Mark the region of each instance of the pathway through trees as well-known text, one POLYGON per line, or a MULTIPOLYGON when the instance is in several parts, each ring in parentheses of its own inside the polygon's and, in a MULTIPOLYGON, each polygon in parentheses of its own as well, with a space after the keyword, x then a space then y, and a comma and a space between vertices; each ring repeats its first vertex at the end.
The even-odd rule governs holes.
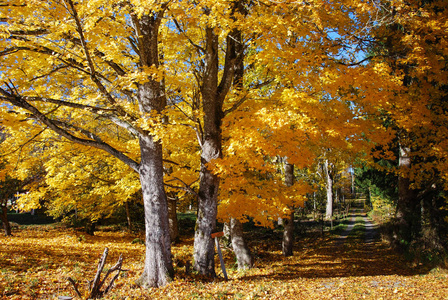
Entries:
POLYGON ((67 284, 67 276, 81 283, 86 278, 93 278, 96 271, 97 258, 106 247, 110 248, 111 261, 115 261, 123 252, 123 268, 127 270, 124 277, 117 278, 115 287, 109 294, 110 298, 123 299, 127 298, 150 299, 333 299, 448 299, 448 271, 441 269, 428 269, 416 264, 412 265, 380 240, 379 232, 366 218, 360 207, 354 207, 345 231, 340 235, 323 235, 319 231, 298 237, 293 256, 284 257, 281 250, 281 236, 273 231, 262 231, 248 239, 254 255, 254 268, 242 271, 236 269, 233 251, 225 246, 223 252, 229 280, 225 280, 217 267, 219 277, 211 281, 193 272, 185 273, 185 265, 179 264, 191 259, 193 251, 193 238, 185 239, 173 246, 176 265, 176 276, 174 281, 162 288, 145 290, 135 285, 143 267, 142 256, 145 246, 136 242, 136 237, 130 233, 99 230, 93 237, 55 225, 35 226, 15 229, 13 237, 0 236, 0 299, 47 299, 62 295, 76 296, 72 286, 67 284))
MULTIPOLYGON (((347 227, 340 235, 340 236, 336 238, 336 243, 339 247, 344 244, 349 236, 354 233, 357 236, 362 233, 364 237, 364 241, 366 248, 370 246, 374 243, 377 236, 377 228, 375 224, 370 221, 363 209, 364 208, 356 207, 351 209, 348 222, 347 227), (359 226, 358 229, 353 232, 355 225, 359 226)), ((362 201, 357 205, 362 204, 362 201)))
POLYGON ((370 221, 363 209, 363 202, 359 202, 351 209, 345 230, 338 235, 327 235, 322 238, 319 234, 300 239, 294 257, 281 259, 280 254, 271 256, 270 260, 279 262, 266 274, 246 278, 270 283, 271 287, 277 285, 283 289, 295 286, 301 289, 285 294, 298 299, 418 299, 422 298, 431 299, 445 299, 448 293, 447 276, 446 271, 437 268, 432 270, 424 267, 414 262, 407 261, 382 241, 379 231, 375 224, 370 221))

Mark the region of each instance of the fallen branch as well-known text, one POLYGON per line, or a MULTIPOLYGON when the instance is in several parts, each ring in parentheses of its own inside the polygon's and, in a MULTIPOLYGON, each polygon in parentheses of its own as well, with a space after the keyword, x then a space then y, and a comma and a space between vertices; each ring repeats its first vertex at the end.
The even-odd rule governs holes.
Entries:
MULTIPOLYGON (((102 256, 99 261, 97 271, 93 281, 88 281, 88 285, 89 295, 86 299, 98 299, 102 297, 106 294, 112 289, 114 282, 118 277, 122 269, 122 265, 123 259, 121 254, 116 264, 107 271, 103 279, 101 281, 101 274, 104 268, 108 254, 109 249, 106 247, 104 251, 102 256), (105 283, 107 279, 113 272, 118 271, 112 278, 106 288, 102 292, 101 288, 105 283)), ((78 288, 78 286, 73 279, 69 277, 68 280, 73 286, 78 296, 82 299, 83 298, 78 288)))
POLYGON ((70 277, 69 276, 68 280, 73 286, 74 289, 78 296, 82 299, 82 296, 79 290, 78 289, 78 284, 76 284, 74 280, 70 277))

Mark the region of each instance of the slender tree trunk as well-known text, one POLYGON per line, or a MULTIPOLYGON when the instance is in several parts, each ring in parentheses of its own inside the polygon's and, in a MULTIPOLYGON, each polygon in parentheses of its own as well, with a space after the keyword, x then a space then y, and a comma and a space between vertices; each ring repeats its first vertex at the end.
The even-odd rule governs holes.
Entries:
POLYGON ((12 235, 11 228, 7 215, 7 208, 6 204, 5 206, 2 205, 1 207, 2 211, 0 215, 2 222, 5 235, 6 236, 10 236, 12 235))
POLYGON ((125 204, 126 217, 128 228, 128 230, 132 230, 132 225, 129 206, 129 201, 126 201, 125 204))
POLYGON ((228 240, 228 245, 230 245, 231 241, 230 224, 230 222, 225 222, 223 225, 223 230, 224 236, 222 236, 228 240))
MULTIPOLYGON (((253 263, 251 253, 244 239, 243 232, 243 227, 239 219, 231 218, 230 223, 230 227, 232 246, 238 262, 238 269, 242 269, 251 268, 253 263)), ((234 51, 234 57, 243 57, 244 53, 244 47, 242 35, 240 31, 236 29, 234 29, 229 40, 233 46, 228 47, 228 52, 234 51)), ((244 75, 244 60, 240 58, 235 66, 233 87, 240 93, 244 87, 243 83, 244 75)), ((240 13, 245 15, 247 13, 244 8, 242 1, 234 2, 234 9, 240 13)))
POLYGON ((237 219, 231 217, 230 224, 230 232, 232 247, 236 256, 237 261, 238 265, 238 269, 244 269, 251 268, 253 263, 251 254, 249 248, 248 248, 243 236, 243 227, 241 222, 237 219))
POLYGON ((171 242, 174 243, 178 241, 179 233, 178 223, 177 214, 177 200, 174 196, 173 198, 168 198, 168 211, 169 225, 171 242))
MULTIPOLYGON (((283 218, 283 224, 284 228, 282 244, 282 252, 284 256, 293 256, 294 232, 294 209, 292 206, 291 211, 289 218, 283 218)), ((294 165, 287 162, 285 162, 285 185, 289 187, 294 184, 294 165)))
POLYGON ((350 171, 351 177, 351 190, 352 198, 355 198, 355 176, 353 168, 352 169, 351 173, 350 171))
POLYGON ((415 237, 420 234, 421 226, 421 211, 420 202, 417 198, 414 191, 410 187, 411 182, 407 173, 411 167, 411 149, 400 142, 399 149, 399 164, 400 174, 398 178, 398 194, 399 192, 395 222, 396 228, 395 238, 397 246, 408 246, 415 237))
POLYGON ((325 160, 324 165, 326 180, 326 193, 327 197, 326 214, 326 219, 331 221, 333 216, 333 176, 331 170, 329 169, 329 165, 328 160, 325 160))

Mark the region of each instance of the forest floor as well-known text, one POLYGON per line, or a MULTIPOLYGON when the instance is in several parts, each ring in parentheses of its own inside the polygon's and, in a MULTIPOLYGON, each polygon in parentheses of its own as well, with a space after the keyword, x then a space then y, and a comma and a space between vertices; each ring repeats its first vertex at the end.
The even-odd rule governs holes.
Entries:
POLYGON ((114 264, 121 253, 124 257, 124 271, 106 298, 111 299, 426 299, 448 299, 448 271, 439 268, 429 269, 414 262, 413 266, 381 241, 380 236, 361 210, 354 208, 346 225, 337 233, 309 233, 297 239, 294 256, 286 258, 281 255, 281 235, 273 231, 248 232, 248 240, 255 259, 254 269, 237 271, 231 249, 223 247, 229 281, 222 279, 218 258, 215 266, 219 276, 213 282, 193 273, 185 273, 185 263, 192 255, 192 238, 184 238, 173 247, 176 275, 172 283, 160 289, 143 290, 134 284, 143 267, 144 248, 137 236, 124 232, 100 231, 93 236, 52 225, 28 226, 14 231, 12 237, 0 237, 0 299, 55 299, 59 296, 75 296, 74 290, 67 280, 68 276, 80 282, 80 290, 84 291, 84 283, 95 275, 98 261, 105 247, 109 248, 108 268, 114 264))

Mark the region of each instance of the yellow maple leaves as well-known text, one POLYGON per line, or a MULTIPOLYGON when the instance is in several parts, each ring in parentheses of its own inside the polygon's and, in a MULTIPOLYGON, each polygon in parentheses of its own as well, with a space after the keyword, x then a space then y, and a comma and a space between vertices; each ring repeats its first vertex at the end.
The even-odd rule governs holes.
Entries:
MULTIPOLYGON (((386 143, 392 139, 394 132, 385 130, 381 118, 370 118, 383 110, 407 130, 417 125, 433 126, 428 101, 436 91, 429 83, 441 68, 447 47, 443 35, 446 29, 446 17, 435 12, 429 7, 445 7, 444 2, 436 1, 427 8, 416 8, 401 1, 394 2, 398 20, 411 29, 399 39, 412 51, 401 63, 419 65, 412 71, 419 76, 428 76, 427 93, 411 100, 408 95, 417 95, 416 91, 403 89, 401 83, 405 74, 395 71, 381 55, 361 63, 368 50, 361 41, 370 39, 373 34, 380 38, 383 31, 373 29, 381 13, 374 4, 348 0, 331 3, 327 1, 268 1, 251 4, 246 15, 232 14, 229 1, 172 2, 168 3, 132 1, 119 6, 111 0, 79 1, 75 4, 80 23, 80 28, 64 1, 28 1, 25 5, 1 6, 0 14, 8 20, 0 24, 1 40, 0 74, 2 82, 8 82, 24 96, 35 97, 34 105, 59 122, 69 123, 71 132, 76 138, 86 138, 84 129, 96 134, 95 138, 107 143, 135 160, 139 160, 139 143, 135 133, 143 130, 162 142, 169 171, 164 178, 176 187, 195 186, 198 179, 200 145, 198 141, 203 125, 203 113, 200 94, 205 42, 203 32, 206 25, 214 27, 221 47, 217 54, 220 63, 224 63, 227 33, 236 28, 242 32, 242 40, 246 48, 245 73, 241 88, 232 88, 224 100, 223 137, 224 157, 208 166, 222 177, 222 210, 232 198, 237 203, 247 197, 253 202, 272 201, 272 207, 289 205, 292 201, 280 177, 275 175, 278 168, 273 161, 276 156, 286 157, 299 168, 309 167, 325 148, 338 148, 348 159, 378 143, 386 143), (133 35, 132 17, 139 17, 150 11, 159 12, 162 5, 169 5, 169 13, 162 22, 159 41, 161 66, 139 66, 135 40, 141 37, 133 35), (160 113, 141 114, 136 99, 136 86, 150 80, 163 83, 168 101, 166 110, 160 113), (259 198, 260 190, 271 189, 271 195, 259 198), (118 111, 121 115, 119 125, 110 116, 118 111), (83 46, 80 31, 86 36, 83 46), (115 97, 113 102, 107 97, 107 93, 115 97), (399 92, 403 99, 394 98, 399 92), (86 54, 92 58, 90 66, 86 54)), ((11 133, 17 141, 26 141, 36 135, 40 135, 39 147, 56 147, 48 153, 63 153, 70 148, 93 156, 91 160, 74 153, 65 159, 74 161, 66 164, 52 156, 45 163, 48 185, 65 189, 89 184, 92 190, 85 199, 106 199, 112 201, 116 195, 120 204, 138 189, 138 179, 127 173, 131 170, 114 160, 104 159, 99 152, 71 145, 66 148, 59 136, 39 132, 43 127, 22 109, 1 104, 2 125, 11 128, 11 133), (100 164, 111 183, 107 185, 91 179, 85 174, 94 174, 100 164)), ((37 163, 36 155, 22 159, 19 177, 26 178, 27 166, 37 163)), ((441 143, 431 150, 441 158, 446 151, 445 144, 441 143)), ((307 188, 297 187, 297 203, 306 194, 307 188)), ((6 142, 4 149, 20 149, 19 142, 14 145, 6 142)), ((42 191, 36 189, 30 196, 42 197, 42 191)), ((234 204, 233 209, 241 216, 241 210, 234 204)), ((250 209, 257 211, 255 203, 250 209)), ((30 145, 25 152, 32 152, 30 145)))

